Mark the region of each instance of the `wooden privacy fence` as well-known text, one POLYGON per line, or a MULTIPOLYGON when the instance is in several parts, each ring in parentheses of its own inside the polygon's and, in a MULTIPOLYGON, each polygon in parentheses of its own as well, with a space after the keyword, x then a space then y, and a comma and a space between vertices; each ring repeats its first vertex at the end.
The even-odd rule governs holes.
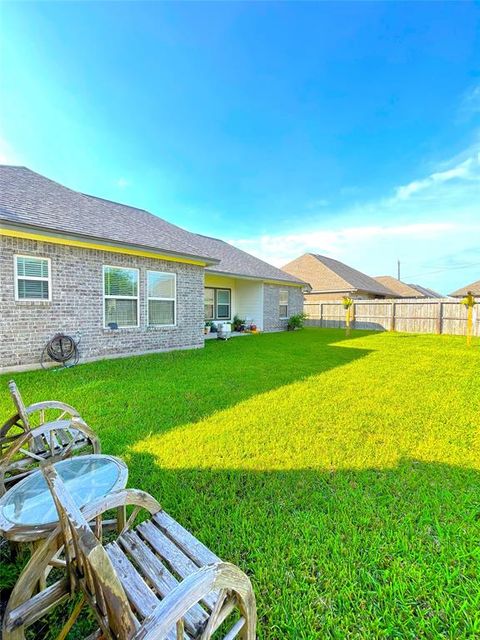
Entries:
MULTIPOLYGON (((442 299, 418 299, 355 300, 351 308, 352 328, 372 330, 386 330, 404 332, 446 334, 466 335, 467 325, 467 307, 456 300, 449 298, 442 299)), ((306 324, 312 326, 339 328, 345 327, 345 309, 341 301, 330 301, 326 300, 321 302, 305 302, 304 311, 308 318, 306 324)), ((480 336, 480 314, 477 309, 480 305, 480 301, 473 309, 473 336, 480 336)))

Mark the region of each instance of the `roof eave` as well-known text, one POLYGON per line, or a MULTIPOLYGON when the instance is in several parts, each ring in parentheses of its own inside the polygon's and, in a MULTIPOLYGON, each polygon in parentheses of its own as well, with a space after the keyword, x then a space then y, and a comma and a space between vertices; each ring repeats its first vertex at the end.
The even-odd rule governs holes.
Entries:
POLYGON ((177 252, 167 249, 132 243, 126 243, 90 235, 77 233, 68 233, 63 231, 37 225, 28 225, 14 222, 0 218, 0 232, 5 229, 14 232, 27 233, 44 236, 46 242, 50 237, 53 243, 55 238, 60 238, 65 241, 79 242, 104 246, 107 252, 110 248, 140 251, 144 251, 161 256, 171 257, 171 259, 201 262, 206 266, 216 265, 221 261, 216 258, 183 252, 177 252))
POLYGON ((267 276, 255 276, 234 272, 226 272, 210 267, 206 270, 210 273, 214 273, 221 276, 239 278, 264 282, 273 282, 273 281, 299 287, 309 287, 308 283, 298 280, 292 280, 288 279, 278 278, 267 276))

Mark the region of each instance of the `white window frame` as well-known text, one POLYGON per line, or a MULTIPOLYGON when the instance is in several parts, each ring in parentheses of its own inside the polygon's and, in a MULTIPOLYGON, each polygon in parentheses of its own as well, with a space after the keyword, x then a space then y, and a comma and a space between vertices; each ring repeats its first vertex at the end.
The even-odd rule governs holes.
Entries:
POLYGON ((279 319, 284 320, 288 319, 289 299, 289 291, 287 290, 280 290, 279 293, 279 319), (286 293, 287 299, 286 305, 280 301, 281 297, 280 299, 282 293, 286 293), (285 316, 281 316, 280 307, 285 306, 286 306, 286 314, 285 316))
POLYGON ((156 327, 173 327, 177 326, 177 273, 159 271, 157 270, 147 270, 146 273, 145 289, 146 293, 147 319, 147 326, 156 327), (174 297, 172 298, 149 296, 148 283, 148 275, 151 273, 172 276, 174 277, 174 297), (150 324, 149 313, 149 300, 153 300, 174 302, 174 324, 150 324))
POLYGON ((232 317, 232 293, 231 288, 221 287, 217 287, 219 288, 215 288, 215 311, 216 321, 221 322, 230 322, 232 317), (228 307, 229 313, 227 318, 220 318, 218 312, 218 308, 221 304, 221 306, 227 306, 226 303, 218 303, 218 291, 227 291, 229 294, 229 298, 228 307))
POLYGON ((126 267, 118 265, 103 265, 102 270, 102 281, 103 297, 102 301, 103 309, 103 325, 104 329, 110 329, 106 324, 106 308, 105 299, 120 299, 137 300, 137 324, 135 325, 122 326, 118 325, 118 329, 126 330, 131 329, 136 329, 140 327, 140 269, 133 267, 126 267), (109 268, 114 269, 122 269, 137 272, 137 296, 122 296, 106 295, 105 290, 105 270, 109 268))
POLYGON ((16 254, 14 256, 14 274, 15 296, 15 301, 20 302, 52 302, 52 288, 51 265, 51 259, 48 257, 36 255, 16 254), (48 270, 48 277, 40 276, 18 276, 17 258, 22 258, 43 260, 47 260, 48 270), (19 298, 19 290, 18 286, 19 280, 47 281, 48 285, 48 298, 19 298))

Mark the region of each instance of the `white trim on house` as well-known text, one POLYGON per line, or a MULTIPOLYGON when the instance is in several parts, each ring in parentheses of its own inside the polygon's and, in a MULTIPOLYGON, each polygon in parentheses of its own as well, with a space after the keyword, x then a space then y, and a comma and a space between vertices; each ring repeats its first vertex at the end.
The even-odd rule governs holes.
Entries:
POLYGON ((25 254, 14 254, 14 293, 16 302, 52 302, 52 283, 51 264, 51 260, 49 257, 25 254), (18 273, 17 259, 20 258, 47 261, 48 273, 47 277, 43 276, 19 276, 18 273), (20 280, 38 281, 47 282, 48 288, 48 298, 23 298, 19 297, 19 289, 18 285, 20 280))
POLYGON ((149 269, 151 270, 146 270, 145 285, 146 316, 147 323, 147 327, 177 327, 177 274, 173 272, 167 272, 149 269), (173 276, 174 280, 174 297, 172 298, 149 296, 148 283, 148 277, 150 273, 173 276), (149 300, 153 300, 174 302, 174 320, 173 324, 151 324, 149 317, 149 300))
POLYGON ((140 326, 140 269, 135 267, 127 267, 116 265, 102 265, 102 283, 103 297, 102 301, 103 309, 103 329, 111 329, 106 324, 106 307, 105 303, 106 299, 124 299, 137 300, 137 325, 132 325, 122 326, 118 325, 118 329, 126 330, 131 329, 138 329, 140 326), (137 272, 137 296, 121 296, 105 295, 105 268, 118 269, 137 272))

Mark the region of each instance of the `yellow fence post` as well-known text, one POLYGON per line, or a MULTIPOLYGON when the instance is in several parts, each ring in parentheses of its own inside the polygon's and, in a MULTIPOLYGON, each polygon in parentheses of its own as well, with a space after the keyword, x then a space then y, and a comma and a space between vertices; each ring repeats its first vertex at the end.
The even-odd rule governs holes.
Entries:
POLYGON ((465 305, 467 308, 467 329, 466 333, 467 337, 467 345, 470 346, 471 344, 473 329, 473 309, 476 303, 475 299, 472 292, 468 291, 466 296, 461 300, 461 304, 465 305))

